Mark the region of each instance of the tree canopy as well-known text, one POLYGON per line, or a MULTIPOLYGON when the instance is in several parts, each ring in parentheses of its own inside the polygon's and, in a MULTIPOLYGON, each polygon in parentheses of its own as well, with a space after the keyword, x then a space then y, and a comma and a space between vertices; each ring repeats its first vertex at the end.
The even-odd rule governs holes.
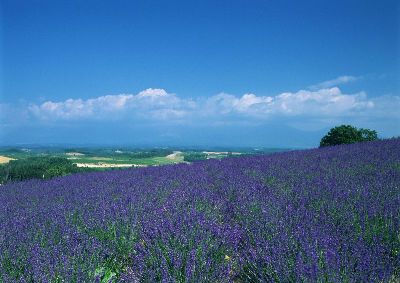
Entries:
POLYGON ((337 126, 333 128, 321 139, 320 143, 320 147, 336 145, 344 144, 348 144, 365 141, 372 141, 378 139, 377 132, 374 130, 359 128, 359 129, 353 126, 349 125, 340 125, 342 126, 337 126))
POLYGON ((0 183, 5 183, 11 181, 18 181, 35 178, 41 179, 45 179, 50 178, 57 176, 61 176, 82 171, 68 159, 59 157, 32 157, 24 159, 18 160, 13 160, 6 164, 0 166, 0 183))

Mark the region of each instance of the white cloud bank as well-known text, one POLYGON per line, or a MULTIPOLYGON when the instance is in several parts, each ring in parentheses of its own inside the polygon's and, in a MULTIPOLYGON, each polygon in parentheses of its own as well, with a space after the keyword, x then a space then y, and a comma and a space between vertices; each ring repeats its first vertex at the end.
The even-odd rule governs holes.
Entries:
POLYGON ((60 102, 47 101, 39 105, 33 104, 28 107, 33 115, 43 120, 54 119, 72 120, 81 119, 116 119, 130 115, 135 116, 141 116, 142 118, 157 119, 173 119, 185 116, 196 104, 189 100, 182 100, 175 95, 167 93, 164 89, 155 89, 149 88, 135 95, 131 94, 107 95, 85 100, 79 99, 70 99, 60 102))
POLYGON ((250 93, 239 96, 223 93, 212 96, 207 99, 193 99, 181 98, 162 89, 147 89, 136 94, 123 94, 102 96, 86 100, 80 99, 69 99, 59 102, 47 101, 39 105, 33 104, 29 106, 29 111, 33 116, 43 120, 74 120, 93 119, 98 120, 141 119, 157 121, 191 121, 212 119, 217 120, 228 120, 232 117, 249 118, 262 121, 278 117, 299 118, 305 118, 310 117, 324 119, 343 117, 361 117, 400 118, 397 109, 400 109, 400 96, 386 96, 369 99, 365 92, 350 94, 345 94, 337 87, 314 90, 301 90, 297 92, 287 92, 274 96, 260 96, 250 93))
POLYGON ((235 113, 248 116, 253 116, 262 119, 278 116, 319 116, 323 117, 347 115, 353 115, 358 112, 363 111, 368 111, 374 107, 374 101, 368 100, 366 94, 362 92, 354 94, 343 94, 338 87, 332 87, 315 91, 303 90, 296 92, 288 92, 282 93, 276 96, 257 96, 251 93, 238 97, 223 93, 210 98, 207 104, 207 109, 211 109, 220 114, 235 113))

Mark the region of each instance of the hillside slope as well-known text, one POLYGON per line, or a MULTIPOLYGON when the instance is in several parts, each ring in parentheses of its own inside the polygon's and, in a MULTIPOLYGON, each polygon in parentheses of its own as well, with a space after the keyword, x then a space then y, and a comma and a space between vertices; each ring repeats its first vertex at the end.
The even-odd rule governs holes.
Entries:
POLYGON ((42 181, 34 180, 0 186, 0 282, 28 282, 33 281, 68 282, 115 281, 138 282, 280 282, 296 281, 349 282, 377 282, 400 279, 400 139, 259 156, 245 157, 129 170, 79 174, 42 181))

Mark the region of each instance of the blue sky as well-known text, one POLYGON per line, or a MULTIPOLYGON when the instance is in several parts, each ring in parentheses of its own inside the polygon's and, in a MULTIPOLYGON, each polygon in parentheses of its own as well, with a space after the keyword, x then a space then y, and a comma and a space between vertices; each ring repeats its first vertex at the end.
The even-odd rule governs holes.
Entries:
POLYGON ((398 1, 261 1, 16 1, 1 0, 0 144, 43 143, 77 143, 163 145, 194 145, 310 147, 318 145, 319 139, 332 126, 344 123, 376 129, 382 137, 400 135, 400 50, 400 10, 398 1))

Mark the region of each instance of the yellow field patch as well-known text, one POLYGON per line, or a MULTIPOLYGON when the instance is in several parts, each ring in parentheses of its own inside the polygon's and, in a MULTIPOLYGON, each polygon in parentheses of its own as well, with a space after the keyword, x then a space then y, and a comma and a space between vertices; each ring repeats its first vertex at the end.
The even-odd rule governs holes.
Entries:
POLYGON ((12 158, 4 156, 0 156, 0 164, 4 164, 7 163, 12 160, 14 160, 16 159, 12 158))

